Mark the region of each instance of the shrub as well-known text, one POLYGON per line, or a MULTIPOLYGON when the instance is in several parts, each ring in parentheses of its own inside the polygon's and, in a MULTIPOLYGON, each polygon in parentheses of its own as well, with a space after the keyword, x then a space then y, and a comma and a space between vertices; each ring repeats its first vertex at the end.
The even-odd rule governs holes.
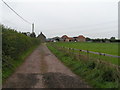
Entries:
POLYGON ((86 61, 81 59, 80 60, 74 59, 74 55, 66 55, 66 53, 62 53, 65 51, 60 50, 56 50, 58 49, 51 46, 48 43, 48 47, 60 60, 67 66, 75 73, 81 77, 85 79, 84 80, 88 82, 92 87, 99 88, 119 88, 120 86, 119 87, 120 82, 119 84, 120 80, 120 71, 115 68, 99 62, 97 62, 93 60, 86 61))
MULTIPOLYGON (((33 47, 38 46, 36 45, 40 44, 40 42, 37 38, 33 38, 25 35, 12 29, 4 27, 3 25, 0 25, 1 28, 2 26, 2 67, 3 71, 3 77, 7 77, 5 76, 4 75, 6 73, 10 71, 8 70, 13 70, 11 69, 16 68, 14 66, 16 63, 14 62, 18 61, 16 62, 20 63, 22 58, 21 59, 22 54, 28 51, 29 50, 33 47)), ((19 64, 16 65, 17 66, 19 64)))
POLYGON ((94 69, 96 65, 95 62, 92 61, 87 63, 87 68, 92 69, 94 69))

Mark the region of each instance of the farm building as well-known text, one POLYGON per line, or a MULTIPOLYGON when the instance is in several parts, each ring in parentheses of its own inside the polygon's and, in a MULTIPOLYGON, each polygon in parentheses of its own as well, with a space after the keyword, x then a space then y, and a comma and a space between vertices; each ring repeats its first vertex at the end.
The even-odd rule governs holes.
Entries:
POLYGON ((38 37, 42 43, 45 42, 46 42, 46 36, 41 32, 38 36, 38 37))
POLYGON ((73 41, 74 43, 74 41, 81 42, 85 42, 86 40, 84 36, 82 35, 81 35, 77 37, 68 37, 67 35, 63 35, 61 38, 64 40, 62 41, 69 42, 73 41))
POLYGON ((86 40, 84 36, 82 35, 78 36, 76 39, 76 41, 81 42, 85 42, 86 40))
POLYGON ((69 37, 67 35, 63 35, 61 38, 65 39, 69 37))
POLYGON ((66 35, 63 35, 61 38, 64 40, 62 41, 68 42, 68 38, 70 38, 66 35))
POLYGON ((70 37, 66 36, 68 35, 63 35, 61 38, 64 40, 62 41, 69 42, 74 41, 74 38, 70 37))

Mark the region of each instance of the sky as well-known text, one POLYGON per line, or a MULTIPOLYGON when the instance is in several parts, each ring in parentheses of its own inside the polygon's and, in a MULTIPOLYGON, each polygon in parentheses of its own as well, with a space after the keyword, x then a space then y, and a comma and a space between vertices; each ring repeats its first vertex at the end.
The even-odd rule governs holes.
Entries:
MULTIPOLYGON (((36 35, 40 34, 40 32, 43 32, 46 36, 48 38, 56 37, 57 36, 61 37, 63 35, 67 35, 71 37, 82 35, 86 36, 84 37, 97 38, 107 38, 114 37, 118 38, 118 1, 120 0, 3 0, 10 6, 20 15, 26 20, 31 23, 34 23, 35 25, 35 31, 36 35)), ((0 2, 0 23, 5 25, 18 31, 23 32, 31 32, 31 24, 27 23, 20 18, 13 12, 1 1, 0 2)))

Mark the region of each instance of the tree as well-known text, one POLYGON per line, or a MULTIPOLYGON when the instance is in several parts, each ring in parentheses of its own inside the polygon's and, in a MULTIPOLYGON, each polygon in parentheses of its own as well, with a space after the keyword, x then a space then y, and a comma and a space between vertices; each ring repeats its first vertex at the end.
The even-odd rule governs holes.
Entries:
POLYGON ((93 42, 101 42, 101 39, 97 38, 98 39, 93 39, 93 42))
POLYGON ((115 40, 115 37, 112 37, 109 39, 114 40, 115 40))
POLYGON ((110 42, 115 42, 116 41, 115 37, 111 37, 110 40, 110 42))
POLYGON ((27 36, 27 33, 25 32, 23 32, 21 33, 27 36))
POLYGON ((101 39, 102 43, 103 42, 107 41, 105 39, 101 39))
POLYGON ((36 34, 34 32, 30 34, 30 37, 36 37, 36 34))
POLYGON ((88 37, 86 37, 86 41, 90 41, 92 40, 88 37))

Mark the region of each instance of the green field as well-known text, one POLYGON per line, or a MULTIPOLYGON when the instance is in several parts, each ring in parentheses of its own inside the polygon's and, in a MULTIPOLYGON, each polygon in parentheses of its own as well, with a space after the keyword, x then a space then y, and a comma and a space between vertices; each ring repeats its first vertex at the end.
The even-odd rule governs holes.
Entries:
MULTIPOLYGON (((119 84, 120 78, 120 72, 119 72, 114 68, 110 66, 95 62, 92 60, 84 61, 86 60, 79 60, 75 58, 73 54, 69 53, 68 52, 67 54, 65 49, 60 49, 53 46, 51 46, 55 43, 49 44, 51 43, 47 44, 48 47, 51 51, 53 53, 59 58, 60 61, 61 59, 61 62, 72 70, 72 72, 73 72, 84 79, 90 86, 97 88, 120 88, 119 86, 120 82, 119 84)), ((62 45, 62 43, 57 43, 58 45, 62 45)))
MULTIPOLYGON (((56 45, 62 47, 62 46, 72 48, 86 50, 97 52, 109 54, 113 55, 117 55, 118 57, 118 47, 120 44, 116 43, 91 43, 85 42, 83 43, 79 42, 57 42, 52 44, 56 45)), ((119 65, 118 64, 118 58, 111 57, 107 56, 102 56, 93 54, 89 54, 91 59, 92 56, 92 60, 94 58, 95 59, 99 59, 107 61, 111 63, 119 65)), ((81 52, 82 54, 86 55, 88 55, 83 52, 81 52)))
POLYGON ((118 45, 120 45, 120 44, 116 43, 90 43, 84 42, 86 43, 74 42, 60 42, 58 43, 59 42, 55 43, 60 46, 63 46, 73 48, 85 50, 87 50, 91 51, 104 53, 114 55, 118 55, 118 45))

